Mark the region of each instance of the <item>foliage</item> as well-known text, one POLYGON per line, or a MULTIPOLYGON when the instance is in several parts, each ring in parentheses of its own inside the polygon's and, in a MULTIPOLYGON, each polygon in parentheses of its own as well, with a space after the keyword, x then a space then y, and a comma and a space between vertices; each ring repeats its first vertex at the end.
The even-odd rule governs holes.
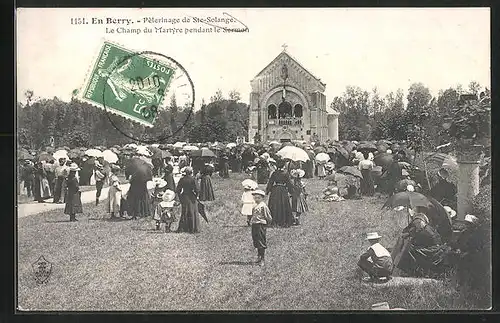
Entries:
POLYGON ((221 93, 217 93, 214 97, 222 98, 221 101, 213 101, 207 106, 203 104, 201 109, 197 111, 191 111, 186 107, 178 106, 174 95, 168 107, 160 111, 153 128, 148 128, 116 115, 108 114, 104 111, 73 97, 70 102, 64 102, 56 98, 33 101, 33 91, 26 91, 26 104, 18 103, 17 107, 18 135, 18 144, 23 147, 37 149, 47 146, 50 136, 54 137, 56 146, 67 146, 71 148, 79 146, 94 146, 98 145, 111 146, 116 144, 121 145, 128 143, 132 140, 122 134, 135 138, 150 140, 161 137, 169 137, 167 142, 184 141, 189 140, 197 142, 206 141, 210 138, 216 138, 220 141, 233 141, 238 136, 246 136, 248 129, 248 104, 238 102, 240 95, 235 90, 229 94, 230 100, 223 99, 221 93), (209 138, 211 131, 216 131, 215 136, 209 138), (209 120, 209 126, 200 126, 209 120), (205 119, 205 112, 208 113, 205 119))
POLYGON ((451 126, 449 129, 449 134, 454 138, 458 140, 469 139, 480 141, 490 137, 490 126, 491 104, 488 99, 482 101, 476 100, 461 100, 452 111, 451 126))

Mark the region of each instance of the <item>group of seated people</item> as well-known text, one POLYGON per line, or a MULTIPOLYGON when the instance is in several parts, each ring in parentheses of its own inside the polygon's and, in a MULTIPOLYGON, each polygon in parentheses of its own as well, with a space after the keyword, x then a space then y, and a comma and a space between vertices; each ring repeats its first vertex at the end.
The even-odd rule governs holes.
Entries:
MULTIPOLYGON (((387 282, 396 270, 401 276, 438 278, 449 270, 454 264, 454 256, 460 255, 460 251, 442 226, 431 217, 433 211, 424 213, 422 209, 416 208, 416 210, 408 209, 411 219, 409 225, 403 229, 400 237, 391 252, 380 244, 381 236, 376 233, 368 233, 366 239, 370 244, 370 248, 359 257, 358 266, 369 276, 363 281, 378 282, 387 282)), ((465 221, 472 229, 478 218, 467 214, 465 221)), ((457 214, 454 210, 447 206, 444 208, 451 219, 457 214)))

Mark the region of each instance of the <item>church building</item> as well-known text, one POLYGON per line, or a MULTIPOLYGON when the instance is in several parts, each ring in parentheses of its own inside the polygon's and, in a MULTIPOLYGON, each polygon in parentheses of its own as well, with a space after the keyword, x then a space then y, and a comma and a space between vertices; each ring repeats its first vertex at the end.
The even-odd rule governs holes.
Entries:
POLYGON ((298 140, 310 142, 332 140, 338 140, 338 112, 332 110, 326 106, 326 98, 324 94, 326 85, 308 71, 295 59, 286 52, 286 44, 284 50, 251 81, 249 135, 249 142, 264 142, 275 141, 282 142, 298 140))

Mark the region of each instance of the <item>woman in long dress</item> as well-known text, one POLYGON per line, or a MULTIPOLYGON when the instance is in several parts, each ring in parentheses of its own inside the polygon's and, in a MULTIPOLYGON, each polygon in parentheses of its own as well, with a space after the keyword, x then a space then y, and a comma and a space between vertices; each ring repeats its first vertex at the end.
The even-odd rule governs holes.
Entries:
POLYGON ((70 168, 68 177, 66 181, 67 183, 67 190, 66 201, 65 205, 64 214, 69 214, 71 222, 77 221, 76 214, 83 213, 81 198, 81 193, 79 189, 79 185, 78 181, 76 177, 76 171, 80 170, 76 164, 73 164, 70 168))
POLYGON ((50 198, 51 193, 50 192, 50 187, 48 183, 47 174, 41 162, 37 162, 35 165, 35 171, 33 192, 35 200, 39 203, 43 203, 46 199, 50 198))
POLYGON ((288 173, 285 169, 286 165, 283 160, 279 160, 277 163, 278 170, 274 171, 269 180, 266 189, 266 194, 269 194, 269 200, 268 205, 271 212, 272 220, 273 218, 272 224, 276 226, 285 227, 291 226, 293 222, 292 208, 291 208, 289 195, 293 190, 292 184, 288 173))
POLYGON ((176 188, 176 187, 173 174, 173 166, 170 164, 166 164, 165 169, 165 174, 163 179, 167 182, 166 189, 170 190, 175 192, 176 188))
POLYGON ((149 193, 147 187, 147 181, 141 173, 137 172, 131 176, 130 181, 130 186, 127 195, 127 212, 134 220, 138 217, 146 217, 151 215, 151 205, 149 193))
POLYGON ((207 163, 201 171, 200 190, 199 197, 200 201, 211 201, 215 200, 213 188, 211 178, 212 175, 214 170, 213 166, 207 163))
POLYGON ((176 193, 180 200, 182 210, 177 232, 182 232, 195 233, 199 232, 198 203, 198 191, 195 178, 192 175, 193 170, 189 166, 184 169, 184 175, 177 184, 176 193))
POLYGON ((359 162, 358 167, 363 177, 361 181, 361 194, 367 196, 374 196, 374 183, 372 173, 372 169, 374 168, 374 164, 369 158, 368 152, 363 152, 364 159, 359 162))
POLYGON ((267 184, 270 174, 269 164, 267 160, 265 158, 261 157, 258 162, 256 166, 257 168, 257 183, 260 184, 267 184))

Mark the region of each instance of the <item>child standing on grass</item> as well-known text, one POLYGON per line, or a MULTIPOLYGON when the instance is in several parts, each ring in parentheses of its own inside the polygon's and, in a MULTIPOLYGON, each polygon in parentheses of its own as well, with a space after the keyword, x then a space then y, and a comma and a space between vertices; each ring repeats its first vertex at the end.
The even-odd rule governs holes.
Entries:
POLYGON ((264 201, 265 196, 265 192, 261 190, 257 190, 252 193, 256 204, 252 211, 251 226, 252 224, 252 238, 254 247, 258 249, 258 256, 257 263, 260 266, 264 266, 265 250, 267 248, 266 235, 266 225, 271 223, 272 219, 270 210, 264 201))
POLYGON ((304 213, 308 211, 308 208, 306 200, 307 194, 305 190, 305 185, 302 180, 302 178, 305 174, 305 171, 301 169, 293 169, 290 173, 293 179, 293 191, 291 195, 292 200, 291 203, 293 212, 295 216, 294 217, 293 225, 300 225, 300 216, 304 213))
POLYGON ((245 179, 242 183, 244 190, 244 191, 241 198, 242 206, 241 210, 241 214, 247 217, 247 225, 249 226, 251 225, 251 221, 253 208, 256 204, 254 198, 252 194, 253 190, 257 189, 258 185, 255 181, 249 179, 245 179))

